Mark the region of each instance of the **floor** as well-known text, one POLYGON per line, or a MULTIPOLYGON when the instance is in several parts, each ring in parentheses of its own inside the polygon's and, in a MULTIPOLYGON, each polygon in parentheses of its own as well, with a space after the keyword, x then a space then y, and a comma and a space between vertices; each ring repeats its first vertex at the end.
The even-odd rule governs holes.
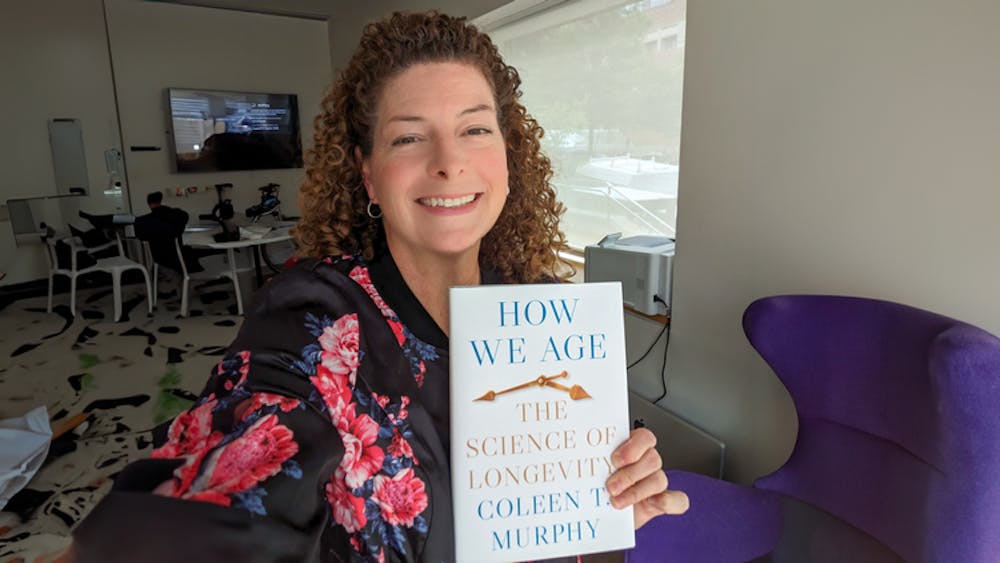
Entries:
POLYGON ((0 515, 0 562, 49 561, 69 544, 69 531, 111 487, 111 478, 132 460, 147 456, 151 446, 149 430, 191 405, 225 347, 234 337, 241 318, 235 315, 235 299, 222 285, 207 288, 193 296, 189 318, 179 318, 179 297, 161 299, 152 317, 147 315, 144 289, 135 284, 124 288, 123 318, 119 323, 110 322, 113 308, 110 288, 85 291, 78 296, 78 314, 75 319, 69 314, 68 294, 56 295, 54 311, 47 314, 45 296, 17 301, 0 311, 0 389, 0 418, 20 416, 38 405, 46 405, 55 430, 81 413, 90 413, 86 422, 52 443, 48 459, 28 486, 12 498, 0 515))

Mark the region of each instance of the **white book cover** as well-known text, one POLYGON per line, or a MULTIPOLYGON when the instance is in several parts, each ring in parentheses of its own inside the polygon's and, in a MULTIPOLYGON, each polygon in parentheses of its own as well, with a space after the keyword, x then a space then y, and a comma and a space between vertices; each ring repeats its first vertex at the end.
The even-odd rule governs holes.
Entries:
POLYGON ((614 510, 604 484, 612 472, 611 453, 628 437, 629 427, 623 309, 619 282, 578 284, 504 285, 451 288, 450 293, 450 379, 452 484, 457 562, 524 561, 623 549, 634 547, 633 509, 614 510))

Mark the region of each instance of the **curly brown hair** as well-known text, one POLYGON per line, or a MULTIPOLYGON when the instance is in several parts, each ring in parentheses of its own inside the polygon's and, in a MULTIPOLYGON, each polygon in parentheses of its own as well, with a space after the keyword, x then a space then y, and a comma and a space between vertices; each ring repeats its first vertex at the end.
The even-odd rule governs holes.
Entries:
POLYGON ((534 282, 549 278, 566 279, 573 269, 557 255, 568 246, 557 222, 565 210, 550 184, 552 173, 551 162, 539 149, 543 130, 519 101, 521 80, 516 70, 505 64, 490 38, 462 18, 451 17, 434 11, 423 13, 397 13, 366 26, 358 48, 323 100, 321 113, 315 120, 314 148, 307 152, 307 174, 298 196, 303 218, 293 232, 302 255, 318 257, 337 254, 359 254, 369 261, 385 249, 385 236, 381 221, 369 218, 365 210, 370 200, 362 184, 361 163, 354 157, 357 147, 365 158, 372 153, 376 105, 384 85, 407 68, 422 62, 463 62, 479 68, 496 97, 499 124, 506 146, 510 193, 497 222, 480 243, 480 264, 510 282, 534 282))

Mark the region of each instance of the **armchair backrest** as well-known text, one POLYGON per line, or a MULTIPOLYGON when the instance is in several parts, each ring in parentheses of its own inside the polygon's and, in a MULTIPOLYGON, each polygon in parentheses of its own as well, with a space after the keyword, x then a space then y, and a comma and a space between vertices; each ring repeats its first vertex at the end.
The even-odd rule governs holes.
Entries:
POLYGON ((891 302, 849 297, 793 295, 764 298, 749 305, 742 322, 750 342, 781 379, 793 399, 799 417, 799 435, 789 460, 779 470, 758 480, 756 486, 785 493, 820 508, 869 533, 909 561, 1000 561, 1000 480, 992 476, 1000 467, 1000 339, 976 327, 933 313, 891 302))

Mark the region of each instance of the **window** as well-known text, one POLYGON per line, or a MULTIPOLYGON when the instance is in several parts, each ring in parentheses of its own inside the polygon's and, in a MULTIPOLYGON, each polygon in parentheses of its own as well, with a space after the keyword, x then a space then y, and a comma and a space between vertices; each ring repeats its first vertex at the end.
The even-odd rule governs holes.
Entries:
POLYGON ((595 243, 608 233, 675 235, 683 63, 685 4, 683 0, 629 2, 582 0, 558 1, 518 0, 476 21, 495 40, 507 63, 518 69, 523 81, 523 103, 547 132, 541 144, 553 163, 555 174, 553 183, 567 209, 562 225, 572 247, 579 249, 595 243))

